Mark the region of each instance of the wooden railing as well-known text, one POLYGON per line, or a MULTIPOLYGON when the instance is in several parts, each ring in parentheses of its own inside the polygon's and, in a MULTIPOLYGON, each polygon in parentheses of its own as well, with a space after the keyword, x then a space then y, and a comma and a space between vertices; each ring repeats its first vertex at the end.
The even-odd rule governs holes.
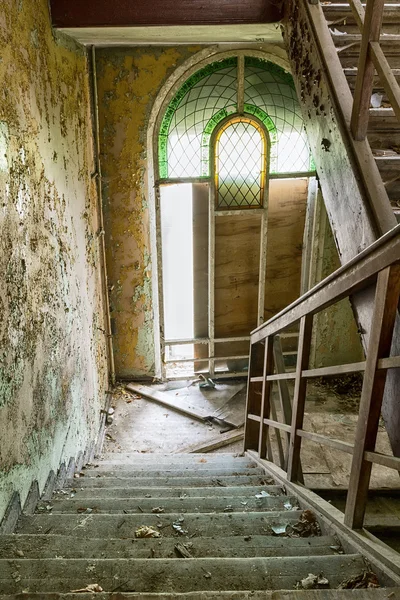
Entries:
POLYGON ((302 482, 300 455, 302 438, 352 455, 352 462, 345 513, 345 524, 353 528, 361 528, 363 524, 372 465, 376 463, 400 471, 400 459, 376 452, 375 448, 387 369, 400 368, 400 356, 389 356, 400 293, 400 224, 353 259, 332 274, 277 315, 251 333, 249 374, 246 411, 245 450, 255 450, 261 458, 273 459, 270 440, 270 427, 285 433, 278 448, 280 467, 286 471, 288 481, 302 482), (309 358, 314 315, 345 298, 366 289, 375 290, 374 307, 365 362, 310 369, 309 358), (312 378, 350 373, 363 372, 364 376, 354 444, 307 431, 303 427, 305 404, 307 396, 307 381, 312 378), (300 322, 300 329, 296 370, 286 374, 279 350, 279 332, 300 322), (277 421, 275 404, 271 400, 272 383, 277 381, 283 422, 277 421), (286 382, 294 379, 293 404, 290 399, 286 382))
POLYGON ((385 5, 385 0, 366 0, 366 10, 360 0, 349 0, 353 14, 362 36, 355 89, 350 128, 355 140, 364 140, 367 133, 370 105, 374 82, 375 70, 393 108, 398 120, 400 121, 400 87, 384 54, 379 42, 381 33, 383 16, 385 5))

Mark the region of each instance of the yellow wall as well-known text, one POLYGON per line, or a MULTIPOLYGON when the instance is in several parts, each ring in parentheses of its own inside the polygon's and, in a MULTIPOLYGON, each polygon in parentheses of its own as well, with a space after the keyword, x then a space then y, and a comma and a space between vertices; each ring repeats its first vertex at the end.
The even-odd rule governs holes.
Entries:
POLYGON ((154 100, 166 79, 176 67, 200 49, 196 47, 171 47, 110 48, 97 50, 98 99, 100 124, 104 211, 106 234, 107 262, 110 289, 111 316, 113 324, 116 371, 119 377, 137 377, 154 375, 155 350, 154 345, 152 291, 151 279, 150 226, 147 192, 147 131, 150 113, 154 100))

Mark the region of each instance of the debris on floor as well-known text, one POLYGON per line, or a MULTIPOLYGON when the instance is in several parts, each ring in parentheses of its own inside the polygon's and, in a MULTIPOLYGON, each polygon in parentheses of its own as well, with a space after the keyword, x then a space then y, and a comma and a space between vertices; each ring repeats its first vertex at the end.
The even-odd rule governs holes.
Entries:
POLYGON ((183 528, 181 524, 184 520, 184 517, 180 517, 179 519, 172 524, 173 529, 178 533, 181 535, 187 535, 188 533, 188 531, 183 528))
POLYGON ((160 514, 165 512, 165 509, 163 507, 157 506, 159 507, 154 507, 151 512, 156 514, 160 514))
POLYGON ((313 589, 321 589, 329 587, 329 580, 321 575, 317 575, 310 573, 304 578, 296 584, 296 589, 302 589, 306 590, 313 589))
POLYGON ((185 544, 177 543, 175 546, 175 550, 178 555, 183 558, 193 558, 193 556, 190 552, 188 548, 189 548, 193 547, 191 543, 185 544))
POLYGON ((153 527, 151 526, 140 526, 135 532, 135 536, 138 538, 157 538, 161 537, 161 533, 153 527))
POLYGON ((358 575, 347 579, 342 582, 338 587, 338 589, 360 589, 375 588, 380 587, 377 577, 373 572, 364 571, 358 575))
POLYGON ((321 531, 316 516, 312 511, 307 509, 302 512, 299 522, 294 525, 289 526, 288 530, 288 534, 292 537, 304 537, 317 536, 321 535, 321 531))
POLYGON ((76 589, 71 591, 71 593, 84 593, 88 592, 95 593, 100 593, 104 591, 102 587, 100 585, 96 584, 89 584, 84 588, 76 589))
POLYGON ((203 375, 199 375, 202 380, 199 384, 199 388, 202 389, 214 389, 217 387, 216 386, 215 382, 211 379, 203 375))

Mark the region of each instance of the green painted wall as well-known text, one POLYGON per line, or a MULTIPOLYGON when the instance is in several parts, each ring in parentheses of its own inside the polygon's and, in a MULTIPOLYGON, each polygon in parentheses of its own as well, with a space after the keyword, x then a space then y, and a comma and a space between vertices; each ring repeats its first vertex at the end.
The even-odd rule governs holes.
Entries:
POLYGON ((0 520, 13 490, 19 491, 23 502, 33 479, 38 479, 41 489, 51 468, 56 471, 61 461, 75 455, 97 436, 107 382, 106 352, 100 286, 96 207, 96 187, 90 176, 94 170, 90 111, 88 66, 85 51, 60 36, 54 36, 50 26, 47 0, 0 0, 0 343, 0 520))

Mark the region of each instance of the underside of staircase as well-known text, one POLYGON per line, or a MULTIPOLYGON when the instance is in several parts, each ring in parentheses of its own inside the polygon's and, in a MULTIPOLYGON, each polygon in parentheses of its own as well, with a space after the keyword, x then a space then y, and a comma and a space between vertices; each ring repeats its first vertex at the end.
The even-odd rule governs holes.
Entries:
POLYGON ((214 598, 335 599, 352 597, 356 600, 400 599, 398 579, 382 572, 346 542, 295 494, 287 492, 280 482, 274 481, 265 468, 250 457, 225 454, 137 455, 110 454, 81 470, 48 500, 39 502, 34 514, 22 514, 13 533, 0 536, 0 598, 9 600, 13 598, 92 598, 121 600, 125 598, 214 598))

